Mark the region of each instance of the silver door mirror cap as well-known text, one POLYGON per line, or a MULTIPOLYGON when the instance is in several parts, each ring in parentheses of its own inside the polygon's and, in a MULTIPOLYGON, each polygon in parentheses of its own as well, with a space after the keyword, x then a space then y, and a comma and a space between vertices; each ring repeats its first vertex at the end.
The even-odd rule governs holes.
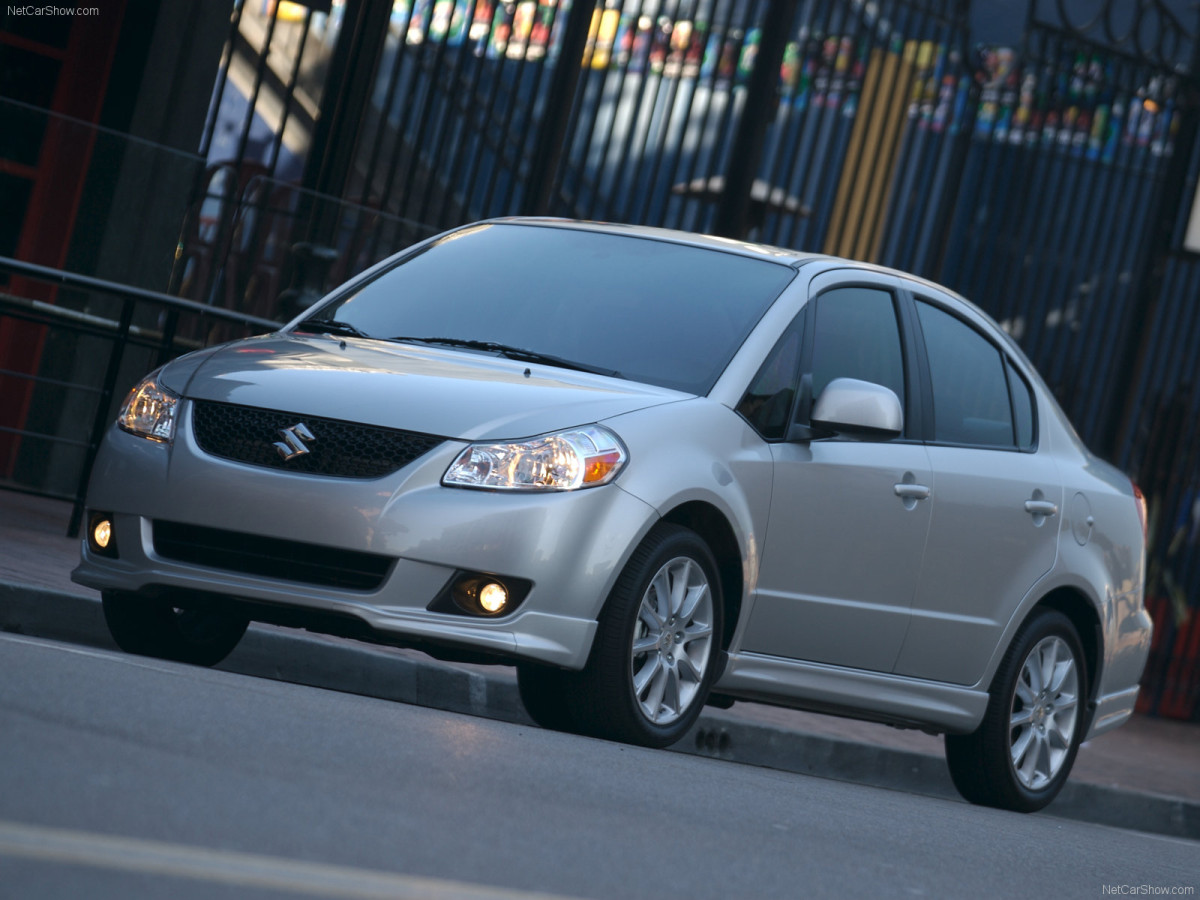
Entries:
POLYGON ((898 397, 894 391, 881 385, 852 378, 837 378, 830 382, 816 399, 810 419, 815 428, 838 435, 863 439, 880 439, 889 440, 897 437, 903 432, 903 411, 898 397))

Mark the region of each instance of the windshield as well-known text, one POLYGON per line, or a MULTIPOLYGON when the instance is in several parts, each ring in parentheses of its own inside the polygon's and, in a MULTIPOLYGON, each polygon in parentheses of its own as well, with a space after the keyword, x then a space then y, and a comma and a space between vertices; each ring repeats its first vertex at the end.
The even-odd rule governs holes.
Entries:
POLYGON ((730 253, 643 238, 567 228, 490 223, 450 234, 354 291, 314 311, 312 329, 382 339, 425 341, 479 351, 502 347, 520 351, 519 358, 618 374, 625 378, 698 394, 707 392, 755 324, 795 274, 789 266, 730 253))

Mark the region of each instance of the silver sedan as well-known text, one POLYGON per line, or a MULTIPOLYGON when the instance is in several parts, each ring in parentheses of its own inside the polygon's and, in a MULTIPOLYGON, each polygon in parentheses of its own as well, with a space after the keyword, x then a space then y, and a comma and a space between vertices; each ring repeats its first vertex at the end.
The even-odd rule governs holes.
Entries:
POLYGON ((252 619, 421 649, 442 658, 516 664, 523 702, 541 725, 655 747, 680 740, 706 705, 749 699, 943 732, 954 782, 970 801, 1029 811, 1049 804, 1067 778, 1080 742, 1121 724, 1132 712, 1151 634, 1143 602, 1145 507, 1131 480, 1087 451, 1022 352, 991 320, 961 297, 914 276, 839 259, 667 231, 525 218, 471 224, 416 245, 355 278, 278 332, 192 353, 152 373, 132 390, 94 465, 78 582, 101 590, 108 625, 122 649, 211 666, 232 651, 252 619))

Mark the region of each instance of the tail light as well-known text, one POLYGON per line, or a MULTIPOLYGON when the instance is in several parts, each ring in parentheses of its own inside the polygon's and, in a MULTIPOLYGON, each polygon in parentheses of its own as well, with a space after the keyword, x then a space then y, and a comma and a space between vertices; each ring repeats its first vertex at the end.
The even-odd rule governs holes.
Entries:
POLYGON ((1135 482, 1133 486, 1135 501, 1143 534, 1143 538, 1147 540, 1148 534, 1148 505, 1146 497, 1140 488, 1135 482))

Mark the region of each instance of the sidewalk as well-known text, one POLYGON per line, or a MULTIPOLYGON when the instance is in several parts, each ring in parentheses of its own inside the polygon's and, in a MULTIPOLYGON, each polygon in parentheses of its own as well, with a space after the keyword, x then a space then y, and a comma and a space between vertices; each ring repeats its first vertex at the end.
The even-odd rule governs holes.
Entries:
MULTIPOLYGON (((774 768, 957 799, 942 758, 942 738, 885 726, 741 702, 728 711, 708 710, 693 733, 673 749, 774 768)), ((233 671, 513 721, 529 723, 518 698, 513 670, 502 666, 458 666, 435 661, 418 652, 387 649, 291 630, 256 625, 222 667, 233 671)), ((1121 728, 1081 747, 1074 770, 1062 794, 1043 814, 1200 840, 1200 725, 1138 716, 1121 728)), ((69 574, 78 557, 77 542, 64 536, 71 505, 0 489, 0 630, 112 648, 95 592, 71 583, 69 574)))

